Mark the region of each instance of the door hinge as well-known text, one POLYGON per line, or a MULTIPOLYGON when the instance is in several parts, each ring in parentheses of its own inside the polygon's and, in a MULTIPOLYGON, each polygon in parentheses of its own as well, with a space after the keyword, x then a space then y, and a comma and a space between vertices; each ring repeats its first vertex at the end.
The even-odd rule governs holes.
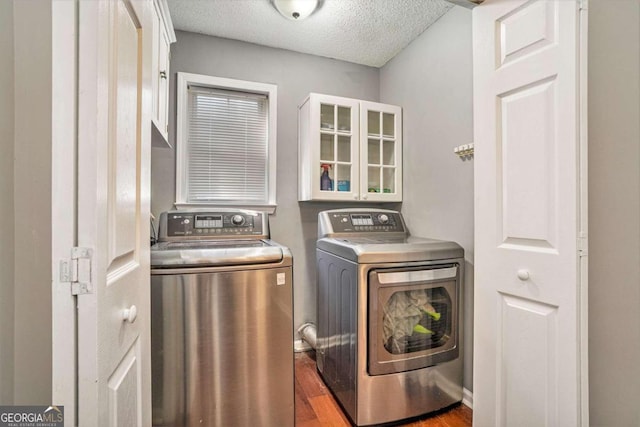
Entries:
POLYGON ((577 242, 578 253, 579 257, 583 257, 588 256, 588 241, 587 237, 585 233, 581 233, 578 237, 577 242))
POLYGON ((91 280, 92 249, 86 248, 74 247, 71 251, 71 259, 64 259, 60 261, 60 282, 71 284, 71 291, 72 295, 80 295, 93 293, 93 288, 91 280))
POLYGON ((588 10, 588 0, 579 0, 579 10, 588 10))

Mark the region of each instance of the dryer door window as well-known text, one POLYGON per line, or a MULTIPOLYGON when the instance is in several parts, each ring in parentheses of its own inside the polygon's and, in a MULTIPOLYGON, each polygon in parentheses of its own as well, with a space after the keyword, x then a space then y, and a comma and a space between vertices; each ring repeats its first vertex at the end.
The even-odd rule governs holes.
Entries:
POLYGON ((391 354, 406 354, 443 346, 451 339, 452 325, 452 301, 445 288, 441 287, 398 291, 391 294, 382 305, 382 343, 386 351, 391 354))
POLYGON ((378 375, 399 372, 426 367, 458 357, 457 335, 459 270, 458 266, 449 264, 445 266, 435 266, 409 270, 374 270, 369 273, 369 371, 370 375, 378 375))

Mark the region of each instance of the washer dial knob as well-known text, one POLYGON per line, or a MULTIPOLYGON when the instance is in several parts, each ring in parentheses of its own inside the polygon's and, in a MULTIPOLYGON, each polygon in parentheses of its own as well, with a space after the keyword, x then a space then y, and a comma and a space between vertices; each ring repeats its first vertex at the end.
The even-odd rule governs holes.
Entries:
POLYGON ((240 226, 244 224, 245 220, 243 216, 241 215, 235 214, 237 215, 233 215, 231 221, 233 225, 240 226))
POLYGON ((389 223, 389 216, 386 214, 380 214, 379 216, 378 214, 378 219, 381 224, 385 224, 385 225, 389 223))

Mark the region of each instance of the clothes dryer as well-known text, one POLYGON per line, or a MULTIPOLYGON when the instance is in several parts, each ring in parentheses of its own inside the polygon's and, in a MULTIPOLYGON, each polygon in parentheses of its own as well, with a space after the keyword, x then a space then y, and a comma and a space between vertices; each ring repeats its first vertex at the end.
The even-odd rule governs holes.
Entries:
POLYGON ((316 356, 318 371, 353 423, 359 426, 385 423, 418 416, 444 408, 462 400, 461 304, 460 300, 464 265, 464 251, 457 243, 410 236, 400 212, 378 209, 341 209, 321 212, 319 216, 317 251, 318 285, 318 315, 316 356))

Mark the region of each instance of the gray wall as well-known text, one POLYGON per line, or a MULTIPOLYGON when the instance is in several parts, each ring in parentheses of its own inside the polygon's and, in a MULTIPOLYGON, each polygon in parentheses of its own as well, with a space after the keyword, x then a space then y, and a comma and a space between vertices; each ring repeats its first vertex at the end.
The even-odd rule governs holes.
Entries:
POLYGON ((473 164, 471 160, 463 161, 453 153, 453 147, 473 142, 472 99, 472 60, 471 11, 460 7, 454 7, 380 70, 380 102, 402 105, 403 109, 404 155, 404 198, 402 210, 412 234, 455 241, 465 248, 466 266, 463 299, 464 387, 472 391, 473 297, 473 223, 474 219, 473 164))
MULTIPOLYGON (((277 135, 277 210, 270 220, 272 238, 290 248, 294 256, 294 327, 306 321, 316 321, 315 242, 317 235, 317 213, 321 210, 347 206, 337 203, 313 203, 297 201, 297 107, 310 92, 315 92, 377 101, 379 96, 379 73, 378 69, 330 59, 225 39, 184 32, 177 32, 177 42, 171 46, 170 117, 170 143, 175 146, 175 92, 176 72, 186 72, 275 84, 278 86, 277 135)), ((162 211, 172 209, 175 198, 175 150, 155 147, 152 151, 152 211, 156 216, 162 211)))
POLYGON ((0 195, 2 202, 0 206, 0 270, 0 405, 13 404, 13 359, 14 273, 14 210, 13 201, 14 169, 13 165, 14 149, 14 73, 13 22, 13 1, 0 1, 0 55, 3 59, 0 63, 0 195))
POLYGON ((592 426, 640 426, 640 421, 640 316, 640 3, 636 0, 615 1, 613 8, 610 1, 592 0, 589 6, 588 74, 589 223, 589 328, 590 420, 592 426))
POLYGON ((52 16, 51 7, 45 7, 39 2, 29 2, 15 1, 14 6, 15 87, 14 206, 15 211, 14 330, 14 365, 15 369, 14 404, 49 404, 51 400, 52 375, 51 360, 52 351, 51 242, 51 139, 52 132, 51 68, 51 32, 52 16))

